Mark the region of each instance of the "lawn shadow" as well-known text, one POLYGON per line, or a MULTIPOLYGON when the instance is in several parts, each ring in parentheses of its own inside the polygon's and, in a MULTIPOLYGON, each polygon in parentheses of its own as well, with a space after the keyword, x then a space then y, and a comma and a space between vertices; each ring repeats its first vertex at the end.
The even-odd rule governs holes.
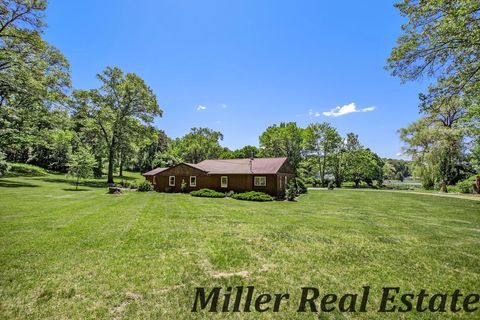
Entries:
POLYGON ((27 187, 37 187, 39 186, 28 182, 24 182, 12 181, 8 180, 0 179, 0 187, 12 188, 27 187))
MULTIPOLYGON (((81 181, 79 182, 79 186, 87 187, 100 188, 104 188, 108 186, 107 182, 102 180, 103 181, 97 181, 90 180, 86 181, 81 181)), ((63 183, 68 184, 73 186, 77 185, 75 180, 69 180, 65 178, 40 178, 37 180, 41 180, 46 182, 59 183, 63 183)))
POLYGON ((71 188, 65 188, 62 190, 67 191, 79 192, 84 191, 89 191, 89 189, 85 189, 84 187, 84 189, 80 188, 79 189, 71 188))

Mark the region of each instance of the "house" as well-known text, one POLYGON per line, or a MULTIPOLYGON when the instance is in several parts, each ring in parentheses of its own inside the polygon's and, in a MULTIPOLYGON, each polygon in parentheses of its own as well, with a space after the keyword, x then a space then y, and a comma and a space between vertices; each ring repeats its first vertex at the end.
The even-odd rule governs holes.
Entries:
POLYGON ((224 192, 232 191, 236 192, 259 191, 267 193, 273 196, 284 196, 286 187, 290 179, 294 177, 294 173, 288 164, 286 157, 280 158, 263 158, 241 159, 209 160, 205 160, 197 164, 183 163, 167 168, 157 168, 142 175, 153 184, 155 190, 161 192, 177 192, 181 191, 182 180, 185 184, 185 192, 206 188, 224 192))

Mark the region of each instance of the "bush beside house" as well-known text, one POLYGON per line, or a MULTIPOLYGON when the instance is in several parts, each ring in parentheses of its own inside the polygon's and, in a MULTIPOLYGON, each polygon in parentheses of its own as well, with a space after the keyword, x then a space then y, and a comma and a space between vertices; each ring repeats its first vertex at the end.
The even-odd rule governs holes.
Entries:
POLYGON ((190 192, 190 195, 197 197, 201 197, 218 198, 224 198, 226 195, 223 193, 219 192, 206 188, 202 188, 202 189, 190 192))
POLYGON ((263 192, 250 191, 248 192, 233 194, 231 197, 234 199, 240 200, 257 201, 263 202, 266 201, 273 201, 273 197, 263 192))

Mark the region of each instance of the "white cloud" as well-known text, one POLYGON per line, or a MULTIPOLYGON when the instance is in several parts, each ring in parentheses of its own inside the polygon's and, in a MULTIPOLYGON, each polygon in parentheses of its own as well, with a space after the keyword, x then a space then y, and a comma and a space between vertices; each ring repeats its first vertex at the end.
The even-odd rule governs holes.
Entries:
POLYGON ((320 115, 320 112, 315 112, 311 109, 310 108, 308 114, 309 118, 320 117, 321 113, 320 115))
POLYGON ((397 154, 396 152, 396 156, 401 156, 404 154, 402 152, 398 152, 397 154))
POLYGON ((345 115, 350 113, 361 112, 371 112, 373 111, 377 108, 373 106, 360 109, 357 109, 357 108, 354 102, 351 103, 343 106, 338 106, 331 110, 327 112, 323 112, 323 116, 324 115, 328 117, 337 117, 345 115))
POLYGON ((375 110, 376 108, 377 107, 374 106, 370 107, 364 108, 359 111, 363 112, 370 112, 375 110))
POLYGON ((220 105, 222 109, 225 109, 229 107, 226 105, 226 104, 222 104, 220 105))
POLYGON ((207 109, 207 107, 202 105, 198 105, 196 108, 197 111, 202 111, 207 109))

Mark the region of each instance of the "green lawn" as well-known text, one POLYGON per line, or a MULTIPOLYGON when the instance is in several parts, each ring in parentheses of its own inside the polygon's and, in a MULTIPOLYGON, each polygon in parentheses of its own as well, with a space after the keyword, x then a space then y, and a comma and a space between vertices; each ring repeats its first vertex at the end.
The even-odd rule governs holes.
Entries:
POLYGON ((42 177, 20 177, 0 179, 0 319, 156 319, 221 318, 225 314, 191 313, 195 287, 254 285, 257 290, 273 293, 289 292, 291 297, 280 313, 229 313, 228 318, 329 319, 368 318, 478 318, 480 313, 438 314, 423 313, 381 314, 376 312, 383 286, 399 286, 403 292, 425 289, 433 293, 457 290, 467 293, 480 292, 480 201, 407 193, 365 191, 359 190, 312 190, 295 202, 256 203, 229 199, 209 199, 192 197, 188 195, 130 192, 123 195, 107 195, 104 183, 91 180, 76 192, 71 181, 60 175, 49 175, 42 177), (371 286, 370 313, 342 313, 296 314, 296 308, 302 286, 318 287, 322 293, 360 292, 364 285, 371 286))

